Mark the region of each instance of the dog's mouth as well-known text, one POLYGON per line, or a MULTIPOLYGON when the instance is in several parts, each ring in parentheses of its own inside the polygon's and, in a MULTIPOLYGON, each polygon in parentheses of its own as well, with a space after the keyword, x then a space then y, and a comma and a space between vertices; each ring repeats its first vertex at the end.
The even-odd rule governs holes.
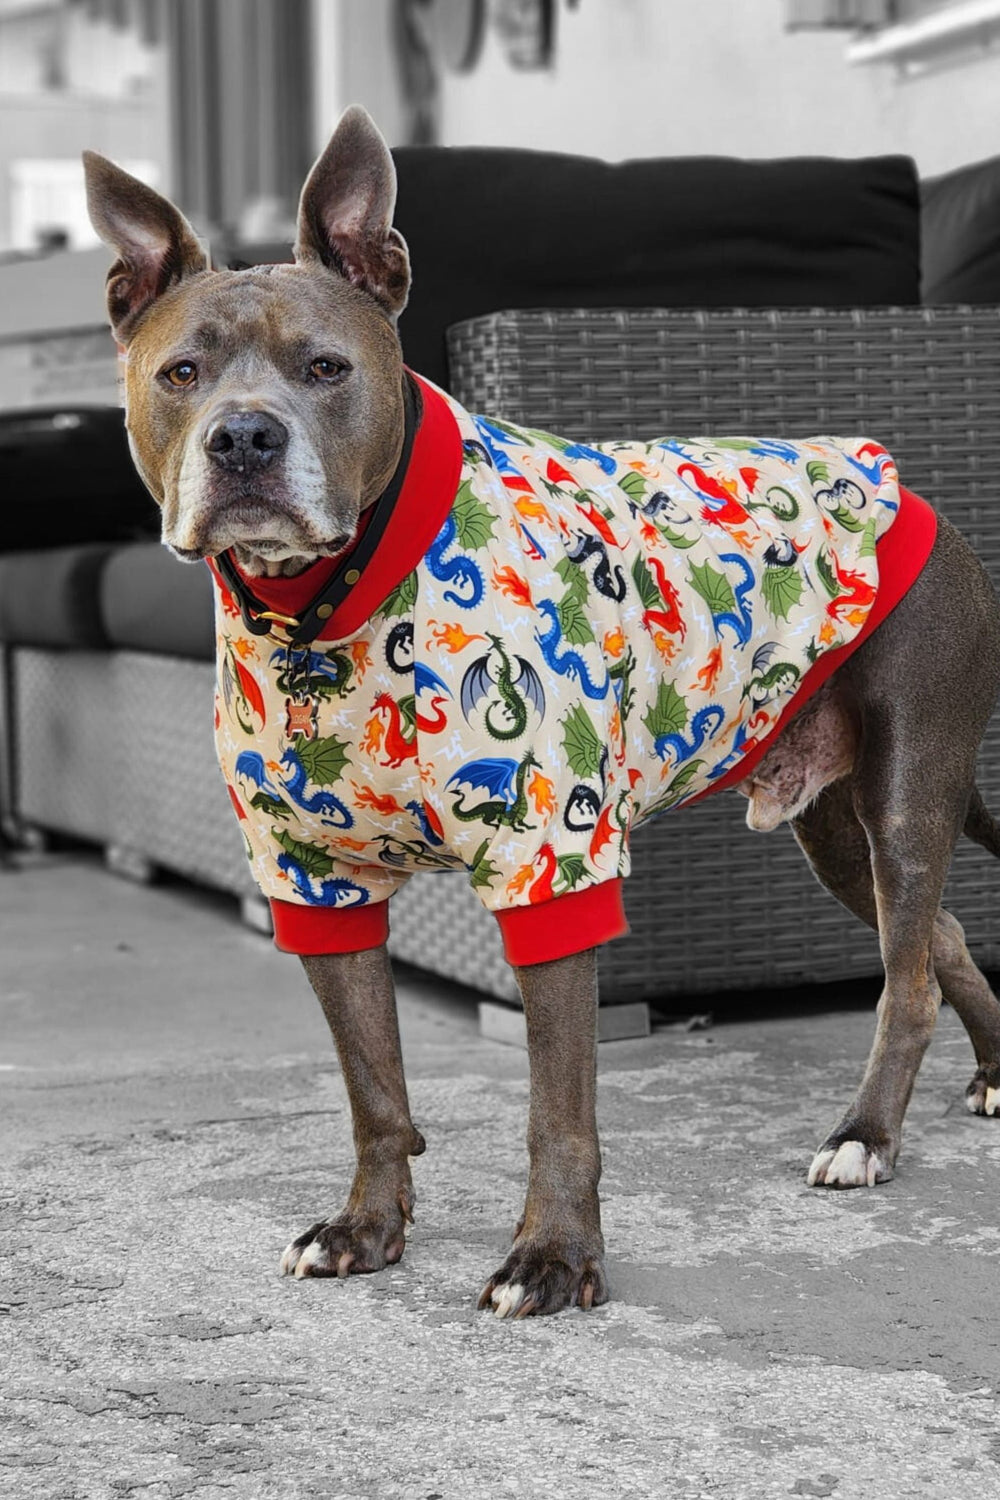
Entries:
POLYGON ((168 543, 172 552, 182 561, 195 562, 216 556, 232 548, 241 557, 257 557, 266 562, 280 562, 294 557, 329 558, 338 556, 350 546, 354 535, 343 533, 321 542, 304 538, 300 543, 276 538, 236 538, 195 548, 184 548, 168 543))
POLYGON ((353 542, 354 532, 343 532, 325 540, 319 540, 303 535, 302 541, 270 537, 239 539, 231 543, 242 550, 273 560, 283 557, 308 553, 323 557, 333 557, 344 551, 353 542))
POLYGON ((233 548, 240 558, 254 557, 268 563, 277 563, 292 558, 334 557, 343 552, 353 541, 356 529, 340 530, 328 536, 317 535, 313 527, 284 507, 254 496, 233 499, 213 511, 204 524, 203 536, 192 538, 198 545, 181 547, 163 537, 177 557, 185 561, 199 561, 233 548))
POLYGON ((259 538, 242 538, 232 544, 262 557, 273 558, 297 554, 307 551, 323 556, 332 556, 344 550, 352 539, 350 533, 342 533, 324 542, 316 542, 310 539, 305 546, 294 545, 286 539, 265 537, 259 538))

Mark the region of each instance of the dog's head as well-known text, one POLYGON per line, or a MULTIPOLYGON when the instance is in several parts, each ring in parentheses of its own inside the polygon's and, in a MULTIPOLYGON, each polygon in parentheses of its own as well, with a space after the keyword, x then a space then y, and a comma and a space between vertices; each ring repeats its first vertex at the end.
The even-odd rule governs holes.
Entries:
POLYGON ((118 253, 107 282, 108 311, 115 336, 125 351, 126 412, 130 444, 138 470, 163 512, 163 540, 181 559, 193 561, 232 548, 250 572, 289 572, 345 549, 355 534, 360 512, 378 496, 395 469, 403 439, 402 359, 394 322, 406 303, 410 279, 406 244, 391 224, 396 188, 393 159, 366 111, 354 106, 346 112, 302 190, 294 263, 231 271, 213 271, 188 222, 167 200, 99 155, 85 152, 89 211, 95 230, 118 253))

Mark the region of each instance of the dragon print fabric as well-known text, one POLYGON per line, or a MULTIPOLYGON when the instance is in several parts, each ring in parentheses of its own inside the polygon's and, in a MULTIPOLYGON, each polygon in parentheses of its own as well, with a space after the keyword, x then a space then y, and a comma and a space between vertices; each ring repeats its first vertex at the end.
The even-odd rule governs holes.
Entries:
POLYGON ((886 450, 866 438, 695 438, 586 445, 476 416, 434 391, 447 405, 462 444, 462 476, 434 540, 360 629, 295 651, 279 637, 250 636, 230 595, 216 575, 219 646, 217 749, 256 878, 270 898, 334 910, 381 902, 415 871, 464 868, 485 905, 496 912, 540 903, 627 875, 629 830, 643 819, 701 796, 767 737, 813 663, 855 639, 867 620, 880 583, 876 543, 894 522, 899 503, 896 467, 886 450))

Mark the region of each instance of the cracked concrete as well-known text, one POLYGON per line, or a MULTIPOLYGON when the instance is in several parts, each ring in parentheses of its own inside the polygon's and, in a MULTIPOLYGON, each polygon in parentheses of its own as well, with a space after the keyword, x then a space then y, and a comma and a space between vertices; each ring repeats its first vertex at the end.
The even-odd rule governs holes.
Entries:
POLYGON ((402 1263, 378 1275, 340 1283, 280 1280, 276 1262, 291 1235, 336 1205, 350 1177, 350 1116, 323 1022, 297 965, 239 926, 227 905, 182 888, 148 889, 122 884, 85 859, 60 855, 23 859, 20 873, 0 875, 4 952, 0 982, 3 1285, 0 1289, 0 1494, 13 1500, 162 1500, 316 1496, 326 1500, 462 1500, 466 1497, 661 1497, 763 1500, 785 1495, 871 1500, 1000 1494, 1000 1350, 997 1338, 999 1122, 967 1116, 961 1098, 973 1057, 956 1018, 946 1011, 916 1087, 897 1179, 872 1191, 827 1194, 804 1185, 811 1152, 856 1085, 871 1036, 871 1013, 858 1009, 733 1020, 704 1033, 661 1028, 649 1040, 604 1045, 600 1061, 604 1219, 613 1301, 601 1310, 509 1325, 473 1311, 479 1287, 504 1254, 525 1181, 526 1057, 478 1036, 472 997, 410 974, 401 985, 401 1020, 414 1114, 429 1143, 415 1167, 418 1219, 402 1263))

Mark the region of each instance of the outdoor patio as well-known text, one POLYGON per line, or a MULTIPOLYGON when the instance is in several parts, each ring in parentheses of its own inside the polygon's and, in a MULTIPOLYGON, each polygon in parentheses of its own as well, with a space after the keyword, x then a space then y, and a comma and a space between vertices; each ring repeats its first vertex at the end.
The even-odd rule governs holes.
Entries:
POLYGON ((856 1083, 871 1036, 870 986, 856 986, 843 1010, 816 994, 699 1031, 661 1026, 651 1039, 601 1047, 599 1108, 605 1159, 603 1199, 613 1301, 601 1310, 511 1324, 474 1311, 479 1285, 504 1254, 525 1177, 526 1055, 479 1037, 474 995, 409 972, 399 990, 412 1108, 429 1146, 415 1166, 418 1219, 403 1262, 378 1276, 341 1282, 280 1280, 276 1265, 285 1242, 340 1198, 352 1156, 345 1098, 322 1018, 297 964, 238 923, 233 904, 180 885, 146 888, 118 880, 82 853, 21 855, 2 880, 5 936, 2 1060, 5 1261, 1 1491, 12 1500, 322 1496, 338 1500, 515 1496, 835 1496, 837 1500, 1000 1493, 995 1307, 1000 1126, 964 1112, 972 1054, 955 1016, 945 1011, 911 1105, 898 1178, 872 1192, 822 1193, 804 1185, 810 1153, 856 1083))

